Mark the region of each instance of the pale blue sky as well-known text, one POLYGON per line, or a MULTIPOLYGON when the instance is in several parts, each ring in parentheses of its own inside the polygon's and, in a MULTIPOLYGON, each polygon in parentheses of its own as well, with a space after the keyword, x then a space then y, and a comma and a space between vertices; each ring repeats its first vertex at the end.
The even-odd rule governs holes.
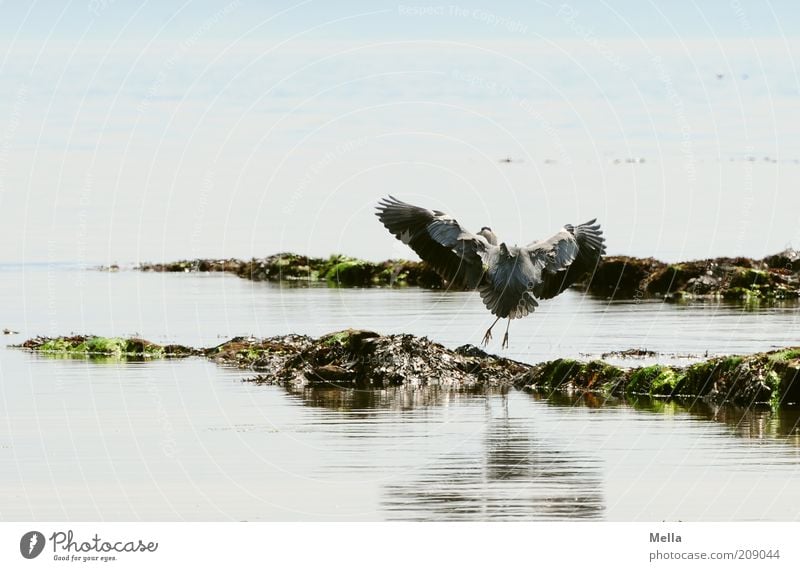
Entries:
POLYGON ((800 76, 798 70, 800 11, 793 2, 466 2, 455 4, 376 2, 129 2, 101 0, 80 2, 0 3, 0 223, 7 232, 0 246, 0 261, 126 262, 200 256, 260 256, 289 249, 323 256, 337 250, 375 259, 410 255, 383 230, 370 213, 378 198, 387 193, 452 212, 468 227, 490 224, 510 242, 524 242, 552 233, 562 224, 598 216, 606 228, 610 251, 672 259, 728 254, 763 255, 800 241, 800 76))
POLYGON ((455 2, 400 2, 383 0, 339 1, 261 1, 219 2, 207 0, 134 2, 118 0, 91 0, 67 2, 52 0, 34 2, 2 2, 3 17, 0 21, 0 31, 39 41, 52 33, 52 37, 73 40, 89 27, 96 38, 114 39, 124 27, 128 37, 151 38, 158 29, 163 36, 181 38, 191 34, 211 16, 225 6, 235 6, 234 10, 210 32, 207 37, 227 40, 279 13, 283 13, 274 28, 287 32, 341 19, 337 24, 315 32, 314 36, 321 39, 382 38, 428 38, 432 36, 465 39, 504 37, 505 31, 502 24, 484 26, 486 19, 461 13, 476 10, 527 26, 529 33, 555 38, 570 38, 575 31, 562 16, 566 10, 578 13, 581 21, 602 38, 725 38, 776 37, 795 34, 800 27, 800 10, 793 0, 675 0, 665 1, 609 0, 605 1, 579 0, 568 2, 544 0, 489 2, 474 0, 455 2))

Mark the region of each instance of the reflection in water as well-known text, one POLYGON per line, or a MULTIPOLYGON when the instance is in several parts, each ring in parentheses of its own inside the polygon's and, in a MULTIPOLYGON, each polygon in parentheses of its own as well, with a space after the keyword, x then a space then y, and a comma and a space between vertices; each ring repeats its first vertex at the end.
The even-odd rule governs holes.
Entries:
POLYGON ((371 390, 318 386, 301 388, 286 387, 286 391, 308 406, 319 407, 360 417, 371 414, 376 415, 386 410, 401 411, 408 411, 418 408, 441 406, 446 406, 470 396, 503 395, 508 392, 509 388, 454 389, 436 386, 407 388, 401 387, 388 387, 384 389, 371 390))
MULTIPOLYGON (((599 518, 603 516, 602 476, 596 456, 572 452, 556 443, 537 436, 535 425, 530 418, 515 416, 509 409, 509 395, 520 396, 514 389, 449 390, 438 387, 407 388, 397 387, 371 391, 316 387, 303 389, 286 389, 293 398, 307 406, 325 409, 336 416, 325 416, 322 422, 343 437, 369 441, 380 439, 384 430, 394 430, 394 436, 422 447, 418 461, 408 462, 397 475, 383 479, 381 507, 389 520, 487 520, 584 519, 599 518), (435 433, 415 434, 411 427, 420 422, 433 423, 435 433), (432 441, 437 437, 443 440, 441 447, 432 441), (458 412, 448 418, 448 410, 458 412)), ((337 472, 351 470, 356 466, 352 458, 343 458, 339 464, 324 473, 325 477, 338 477, 337 472)), ((399 446, 395 439, 388 446, 399 446)))
POLYGON ((529 421, 509 417, 507 409, 503 407, 506 413, 488 418, 484 435, 476 445, 481 450, 461 449, 445 454, 411 474, 407 479, 386 486, 382 506, 388 513, 388 519, 411 520, 512 520, 597 519, 603 516, 602 476, 597 460, 570 452, 537 436, 529 421))
POLYGON ((534 398, 556 406, 595 408, 621 406, 629 406, 640 412, 656 413, 665 416, 672 416, 682 413, 698 418, 721 423, 731 428, 734 434, 747 438, 779 438, 787 443, 800 446, 800 407, 785 407, 774 409, 764 404, 754 404, 751 408, 727 404, 716 404, 696 399, 676 398, 668 400, 641 396, 624 399, 593 394, 531 393, 534 398))
MULTIPOLYGON (((670 520, 797 520, 800 514, 798 411, 717 407, 701 403, 640 399, 628 402, 595 395, 541 397, 513 390, 471 393, 432 389, 363 391, 328 389, 293 391, 241 382, 248 372, 220 367, 199 358, 147 362, 50 359, 0 347, 0 406, 7 418, 0 426, 0 519, 41 521, 154 520, 318 520, 589 519, 653 521, 670 520)), ((349 326, 423 335, 449 346, 480 342, 487 325, 485 309, 476 295, 418 290, 348 290, 282 288, 226 276, 80 273, 64 271, 58 279, 77 286, 53 289, 49 272, 0 271, 0 310, 6 325, 22 332, 5 340, 12 344, 37 334, 90 333, 113 336, 137 333, 156 342, 209 346, 236 335, 268 336, 291 332, 318 335, 349 326)), ((667 355, 744 353, 795 344, 800 314, 791 304, 752 308, 721 304, 609 303, 570 291, 542 306, 535 317, 518 324, 508 356, 527 362, 642 347, 667 355)))
MULTIPOLYGON (((666 416, 684 413, 697 418, 722 423, 732 428, 735 434, 749 438, 783 438, 787 442, 800 446, 800 407, 774 409, 764 404, 755 404, 750 407, 711 403, 700 400, 683 398, 663 399, 635 396, 627 399, 590 393, 580 394, 532 392, 533 398, 547 403, 553 406, 599 408, 630 407, 641 412, 657 413, 666 416)), ((287 387, 285 391, 307 406, 323 408, 342 413, 350 413, 353 417, 364 418, 387 410, 400 411, 410 411, 416 408, 457 405, 459 400, 471 397, 484 398, 504 397, 516 389, 507 388, 451 389, 433 386, 412 388, 392 387, 380 390, 341 389, 334 387, 309 387, 303 388, 287 387)))

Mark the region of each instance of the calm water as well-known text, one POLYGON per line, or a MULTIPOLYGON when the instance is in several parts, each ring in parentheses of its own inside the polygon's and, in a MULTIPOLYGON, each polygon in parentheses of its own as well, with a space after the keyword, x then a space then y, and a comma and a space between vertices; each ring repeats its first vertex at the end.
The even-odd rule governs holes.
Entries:
MULTIPOLYGON (((716 408, 696 403, 602 401, 594 397, 544 399, 518 391, 470 394, 434 390, 402 391, 288 390, 240 382, 247 372, 225 369, 199 359, 113 364, 47 358, 0 346, 0 520, 337 520, 414 519, 800 520, 800 437, 797 412, 716 408)), ((477 295, 416 290, 281 288, 222 275, 171 275, 82 272, 68 266, 0 266, 0 325, 21 332, 2 339, 11 344, 33 335, 83 332, 107 335, 139 334, 156 341, 212 346, 233 335, 319 334, 350 326, 426 335, 449 346, 478 342, 490 321, 477 295)), ((716 304, 611 303, 570 292, 542 306, 534 317, 512 323, 510 356, 530 363, 560 356, 593 356, 639 346, 660 352, 663 361, 689 361, 699 354, 748 352, 799 343, 799 306, 750 307, 716 304)), ((498 327, 491 350, 498 351, 503 330, 498 327)))

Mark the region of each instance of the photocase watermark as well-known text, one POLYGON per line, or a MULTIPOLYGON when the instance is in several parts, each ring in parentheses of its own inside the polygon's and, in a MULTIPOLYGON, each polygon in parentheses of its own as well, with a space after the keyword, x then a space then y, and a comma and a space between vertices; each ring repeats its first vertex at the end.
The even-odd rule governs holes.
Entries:
POLYGON ((143 99, 139 104, 137 109, 140 114, 145 112, 149 106, 151 100, 158 96, 167 78, 168 74, 183 58, 198 41, 224 18, 238 8, 241 4, 240 0, 235 0, 219 10, 206 20, 187 38, 183 41, 180 45, 165 61, 155 80, 148 89, 143 99))
POLYGON ((696 160, 693 145, 693 139, 691 127, 687 118, 684 101, 676 90, 671 76, 664 65, 660 56, 655 56, 650 60, 655 68, 658 78, 661 82, 665 90, 667 97, 673 108, 680 133, 680 149, 681 153, 684 157, 684 166, 686 171, 688 184, 692 187, 696 181, 696 160))
POLYGON ((556 14, 570 29, 575 34, 583 40, 607 61, 620 71, 629 72, 629 67, 621 61, 619 57, 609 45, 595 35, 593 29, 578 22, 580 11, 568 4, 562 4, 559 8, 556 14))
POLYGON ((739 0, 733 0, 730 2, 730 6, 739 22, 744 32, 748 32, 752 31, 752 26, 750 21, 746 13, 744 8, 739 0))
POLYGON ((333 150, 327 151, 322 158, 315 162, 306 170, 297 187, 283 208, 283 214, 288 215, 292 214, 296 208, 298 203, 302 200, 311 184, 320 174, 323 171, 329 167, 342 157, 366 146, 368 143, 369 137, 362 138, 345 141, 336 145, 333 150))
MULTIPOLYGON (((752 208, 755 201, 754 190, 754 183, 753 162, 747 161, 742 164, 744 169, 743 184, 744 194, 740 203, 740 218, 739 229, 733 250, 737 251, 744 243, 750 223, 752 208)), ((754 153, 754 147, 748 144, 745 148, 745 154, 748 155, 754 153)))
POLYGON ((87 6, 88 11, 96 16, 98 16, 109 7, 117 1, 115 0, 90 0, 87 6))
POLYGON ((405 16, 429 16, 448 17, 473 20, 497 28, 502 28, 511 33, 528 34, 528 26, 520 21, 511 19, 481 8, 470 8, 453 5, 398 5, 398 14, 405 16))
POLYGON ((104 539, 97 533, 88 538, 76 538, 72 529, 65 531, 55 531, 46 539, 44 534, 39 531, 30 531, 22 535, 20 542, 20 555, 26 559, 33 559, 41 555, 49 542, 52 549, 52 557, 54 561, 91 562, 97 561, 107 562, 116 560, 119 554, 150 553, 156 552, 160 544, 154 541, 139 539, 104 539))
POLYGON ((194 201, 195 205, 195 211, 193 218, 192 230, 190 234, 190 241, 193 257, 199 257, 199 250, 198 246, 202 239, 204 231, 203 224, 210 196, 214 189, 214 179, 215 173, 212 171, 207 171, 204 176, 198 193, 194 201))
POLYGON ((564 144, 558 131, 548 119, 540 111, 541 105, 519 95, 509 86, 473 73, 467 73, 456 69, 451 72, 451 76, 456 80, 463 81, 473 86, 487 91, 494 95, 507 98, 526 114, 534 119, 540 128, 549 138, 559 157, 559 161, 568 166, 572 163, 564 144))
POLYGON ((45 539, 43 533, 36 531, 30 531, 22 535, 20 542, 20 554, 26 559, 33 559, 39 556, 45 547, 45 539))
POLYGON ((61 277, 59 270, 54 261, 56 258, 56 240, 50 237, 47 242, 46 284, 47 300, 46 304, 49 328, 49 335, 53 337, 57 336, 59 328, 57 298, 61 283, 61 277))
POLYGON ((177 442, 175 438, 175 430, 160 394, 160 386, 153 379, 148 376, 146 383, 146 390, 152 399, 155 407, 155 412, 156 420, 160 425, 164 433, 164 436, 159 443, 159 445, 164 455, 168 458, 174 458, 177 453, 177 442))
POLYGON ((0 204, 5 190, 5 179, 9 162, 9 155, 11 147, 11 143, 20 125, 22 107, 27 99, 27 87, 24 83, 17 91, 11 113, 8 116, 8 125, 0 143, 0 204))
MULTIPOLYGON (((89 221, 88 210, 91 205, 91 196, 94 188, 93 181, 93 176, 91 172, 87 172, 85 182, 82 189, 77 203, 79 208, 77 216, 77 233, 75 242, 76 260, 80 266, 85 266, 87 261, 87 254, 89 239, 89 221)), ((86 281, 85 272, 78 272, 74 279, 75 287, 82 287, 86 281)))

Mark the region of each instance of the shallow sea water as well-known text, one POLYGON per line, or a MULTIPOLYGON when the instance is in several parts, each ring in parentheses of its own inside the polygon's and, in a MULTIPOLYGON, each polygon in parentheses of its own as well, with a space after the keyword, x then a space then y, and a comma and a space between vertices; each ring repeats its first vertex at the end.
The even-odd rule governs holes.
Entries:
MULTIPOLYGON (((512 520, 571 519, 640 520, 799 520, 800 512, 800 437, 797 411, 754 410, 646 400, 631 402, 561 395, 547 398, 514 390, 471 393, 433 389, 366 391, 320 389, 297 391, 242 382, 248 372, 223 368, 199 359, 121 363, 49 358, 2 346, 0 356, 0 520, 512 520)), ((236 335, 319 334, 350 327, 425 335, 450 347, 479 342, 490 321, 476 294, 404 289, 343 289, 282 287, 225 276, 86 272, 68 265, 0 266, 0 325, 20 332, 0 339, 11 345, 32 336, 75 332, 108 335, 138 334, 155 341, 210 346, 236 335)), ((800 311, 796 304, 753 306, 713 303, 675 305, 658 302, 610 302, 571 291, 542 305, 534 316, 512 323, 510 357, 531 363, 558 357, 584 357, 641 346, 659 353, 652 361, 689 362, 705 354, 745 353, 799 344, 800 311)), ((502 331, 499 325, 490 351, 498 352, 502 331)))

